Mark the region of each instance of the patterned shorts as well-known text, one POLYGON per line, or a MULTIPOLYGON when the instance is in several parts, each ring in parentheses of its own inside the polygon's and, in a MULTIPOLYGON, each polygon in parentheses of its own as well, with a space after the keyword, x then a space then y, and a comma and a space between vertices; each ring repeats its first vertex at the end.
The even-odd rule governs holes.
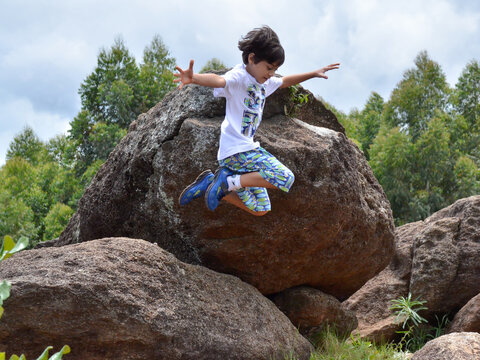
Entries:
MULTIPOLYGON (((261 147, 260 148, 236 154, 219 161, 220 167, 226 167, 235 172, 240 174, 254 172, 259 172, 262 177, 282 191, 288 192, 294 181, 294 174, 284 165, 266 150, 261 147)), ((250 187, 237 190, 238 195, 247 208, 253 211, 271 211, 271 205, 267 189, 262 187, 250 187)))

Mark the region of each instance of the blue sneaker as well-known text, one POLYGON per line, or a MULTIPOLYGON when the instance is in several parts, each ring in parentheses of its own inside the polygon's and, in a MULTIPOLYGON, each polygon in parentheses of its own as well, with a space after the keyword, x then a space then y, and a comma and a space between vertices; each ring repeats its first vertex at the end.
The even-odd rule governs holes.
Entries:
POLYGON ((212 182, 214 178, 214 174, 210 170, 206 170, 199 175, 194 182, 185 188, 179 197, 179 203, 182 207, 187 204, 193 200, 203 196, 203 195, 208 187, 212 182))
POLYGON ((227 176, 233 175, 234 172, 225 167, 221 167, 216 170, 214 178, 212 182, 208 187, 205 193, 205 203, 209 210, 214 211, 217 207, 221 199, 228 194, 229 194, 227 180, 227 176))

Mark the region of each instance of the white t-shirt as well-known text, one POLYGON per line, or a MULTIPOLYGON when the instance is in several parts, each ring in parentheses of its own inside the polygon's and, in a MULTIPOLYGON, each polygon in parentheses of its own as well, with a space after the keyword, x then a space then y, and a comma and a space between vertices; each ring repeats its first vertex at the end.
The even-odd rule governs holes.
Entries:
POLYGON ((282 78, 272 77, 262 84, 258 83, 253 76, 248 73, 244 64, 239 64, 223 75, 227 85, 223 88, 215 88, 213 93, 215 97, 226 97, 226 114, 221 126, 220 144, 217 156, 218 160, 224 159, 235 154, 251 150, 260 147, 259 143, 253 141, 254 135, 261 121, 266 98, 279 88, 283 82, 282 78))

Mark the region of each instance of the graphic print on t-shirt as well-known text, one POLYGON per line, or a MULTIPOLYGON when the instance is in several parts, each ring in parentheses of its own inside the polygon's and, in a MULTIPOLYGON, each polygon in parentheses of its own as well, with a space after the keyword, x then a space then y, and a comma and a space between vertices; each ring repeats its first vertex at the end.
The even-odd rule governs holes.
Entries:
POLYGON ((244 104, 247 106, 248 110, 244 110, 243 114, 242 125, 242 134, 246 136, 253 137, 259 124, 261 120, 261 116, 265 102, 265 87, 261 85, 251 84, 247 90, 248 97, 244 98, 244 104))

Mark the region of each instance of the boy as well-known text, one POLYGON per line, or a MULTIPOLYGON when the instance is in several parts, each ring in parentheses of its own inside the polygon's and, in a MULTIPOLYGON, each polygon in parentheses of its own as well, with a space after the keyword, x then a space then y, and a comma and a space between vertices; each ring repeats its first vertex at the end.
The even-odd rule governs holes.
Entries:
POLYGON ((242 53, 243 64, 238 65, 222 76, 214 74, 197 74, 193 72, 194 60, 190 61, 189 68, 184 70, 177 66, 178 73, 173 75, 178 78, 173 82, 180 82, 179 90, 185 85, 191 83, 214 88, 214 97, 222 96, 226 98, 226 115, 221 127, 220 144, 217 157, 220 167, 214 174, 209 170, 204 171, 182 193, 179 198, 180 205, 186 205, 192 200, 205 195, 205 201, 208 208, 213 211, 217 207, 220 200, 226 201, 256 216, 263 216, 272 209, 266 188, 279 189, 288 192, 293 184, 294 176, 290 170, 252 139, 261 121, 266 98, 279 88, 289 87, 315 77, 327 78, 325 72, 339 68, 339 63, 333 64, 312 72, 287 76, 280 78, 274 76, 275 72, 284 63, 284 50, 275 32, 266 25, 251 31, 239 41, 238 46, 242 53))

